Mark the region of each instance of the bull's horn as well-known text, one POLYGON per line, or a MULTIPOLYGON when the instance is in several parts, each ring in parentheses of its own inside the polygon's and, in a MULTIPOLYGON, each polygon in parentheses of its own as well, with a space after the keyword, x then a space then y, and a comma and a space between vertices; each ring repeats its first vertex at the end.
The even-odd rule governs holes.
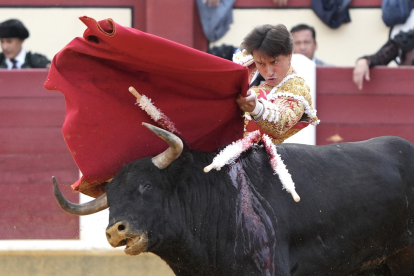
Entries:
POLYGON ((53 188, 55 197, 58 203, 62 209, 68 213, 75 215, 81 216, 86 215, 93 214, 105 209, 108 208, 107 197, 106 193, 95 199, 89 202, 81 204, 76 204, 69 201, 64 197, 59 188, 56 180, 54 176, 52 177, 53 183, 53 188))
POLYGON ((166 142, 170 147, 166 150, 160 154, 152 158, 153 164, 160 169, 163 169, 169 166, 173 161, 179 157, 183 149, 183 144, 182 140, 175 135, 167 131, 149 124, 143 123, 144 127, 145 126, 156 135, 166 142))

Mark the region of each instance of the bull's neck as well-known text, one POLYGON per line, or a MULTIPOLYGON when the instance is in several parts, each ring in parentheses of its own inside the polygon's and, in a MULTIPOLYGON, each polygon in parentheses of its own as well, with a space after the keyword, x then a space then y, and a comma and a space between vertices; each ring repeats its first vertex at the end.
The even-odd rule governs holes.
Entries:
POLYGON ((177 275, 230 275, 231 268, 228 264, 234 263, 237 227, 236 219, 237 191, 230 179, 226 169, 205 174, 201 168, 192 168, 193 173, 189 175, 187 179, 178 184, 174 199, 167 204, 171 207, 171 202, 178 202, 176 207, 180 210, 174 214, 175 218, 169 227, 176 234, 163 243, 163 246, 154 252, 167 262, 177 275), (195 173, 199 170, 200 174, 195 173))
POLYGON ((256 185, 262 186, 264 181, 254 169, 246 172, 240 161, 219 171, 210 172, 199 179, 193 175, 179 187, 183 190, 177 192, 177 198, 182 206, 180 212, 181 220, 179 235, 166 244, 163 252, 155 252, 168 263, 177 275, 244 275, 247 271, 263 273, 263 275, 274 275, 276 259, 275 252, 275 231, 276 227, 275 214, 265 197, 258 192, 256 185), (254 179, 255 186, 250 179, 254 179))

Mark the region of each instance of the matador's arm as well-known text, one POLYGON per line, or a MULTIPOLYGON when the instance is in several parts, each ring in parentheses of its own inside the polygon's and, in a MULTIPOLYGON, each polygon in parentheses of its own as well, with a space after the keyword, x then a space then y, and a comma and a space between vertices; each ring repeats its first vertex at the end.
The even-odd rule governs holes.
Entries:
POLYGON ((277 137, 282 135, 290 129, 300 121, 304 114, 304 106, 302 102, 296 99, 287 97, 279 97, 273 102, 266 100, 260 99, 259 102, 263 103, 264 109, 263 114, 259 120, 253 119, 258 126, 265 131, 273 136, 277 137))

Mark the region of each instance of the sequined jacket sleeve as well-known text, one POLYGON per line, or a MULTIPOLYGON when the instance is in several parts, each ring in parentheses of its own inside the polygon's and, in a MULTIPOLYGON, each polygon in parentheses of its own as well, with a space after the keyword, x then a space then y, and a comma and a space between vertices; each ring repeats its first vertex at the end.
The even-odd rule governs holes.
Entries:
MULTIPOLYGON (((306 118, 307 121, 317 120, 317 117, 312 114, 312 105, 309 87, 305 83, 302 78, 292 78, 279 87, 273 94, 269 94, 267 99, 259 99, 263 104, 265 109, 261 120, 255 122, 259 127, 275 137, 281 136, 299 122, 302 118, 306 118), (305 113, 306 109, 312 115, 308 116, 305 113)), ((254 88, 255 91, 260 93, 260 88, 254 88)))
POLYGON ((265 100, 260 100, 264 103, 265 112, 261 120, 256 123, 259 127, 267 132, 273 136, 281 136, 290 129, 300 120, 303 115, 304 111, 304 107, 302 103, 297 100, 281 97, 276 99, 273 103, 265 100))

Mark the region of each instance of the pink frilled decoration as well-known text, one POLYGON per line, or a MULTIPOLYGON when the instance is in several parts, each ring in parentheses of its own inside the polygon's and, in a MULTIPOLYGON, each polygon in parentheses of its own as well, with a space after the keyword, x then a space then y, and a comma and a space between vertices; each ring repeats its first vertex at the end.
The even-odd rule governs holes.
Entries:
POLYGON ((233 163, 240 156, 242 152, 247 151, 253 144, 259 140, 260 136, 262 141, 269 156, 270 160, 270 164, 275 174, 277 174, 283 186, 292 196, 295 202, 299 202, 300 198, 295 189, 295 185, 290 174, 286 168, 286 166, 278 153, 275 145, 269 137, 265 134, 261 135, 260 130, 255 131, 250 133, 242 139, 236 141, 229 145, 225 148, 214 158, 212 163, 204 168, 204 172, 208 172, 213 169, 220 170, 224 166, 233 163))
POLYGON ((135 88, 131 86, 129 90, 136 98, 136 104, 143 110, 147 113, 150 118, 162 128, 174 134, 180 138, 187 149, 190 149, 191 147, 188 142, 184 139, 183 135, 178 131, 171 119, 167 116, 159 109, 152 103, 151 99, 145 96, 146 95, 141 95, 137 92, 135 88))
POLYGON ((295 185, 290 174, 287 169, 286 166, 278 153, 275 145, 265 133, 262 137, 262 141, 270 158, 270 164, 274 171, 274 174, 278 175, 284 189, 286 189, 292 196, 295 202, 299 202, 301 197, 296 193, 295 189, 295 185))
POLYGON ((260 136, 260 130, 255 131, 250 133, 243 138, 236 141, 226 147, 214 158, 212 163, 204 168, 204 172, 208 172, 212 169, 220 170, 224 165, 232 163, 239 157, 241 153, 247 150, 252 146, 254 142, 257 142, 260 136))

